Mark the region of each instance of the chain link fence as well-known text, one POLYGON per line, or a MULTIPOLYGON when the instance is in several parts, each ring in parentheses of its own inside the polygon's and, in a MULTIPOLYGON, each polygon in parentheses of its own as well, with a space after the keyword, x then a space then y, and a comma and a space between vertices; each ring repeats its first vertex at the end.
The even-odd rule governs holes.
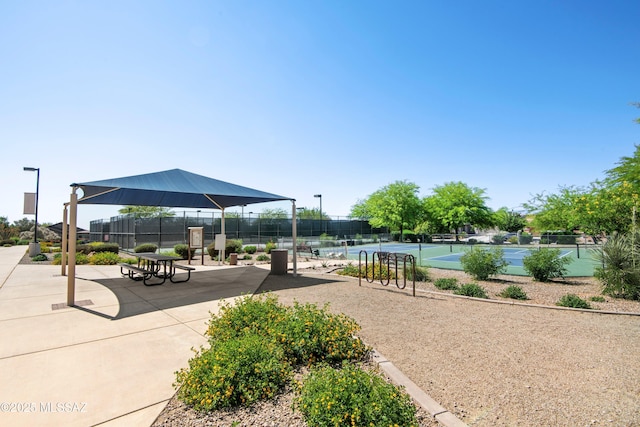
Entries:
MULTIPOLYGON (((124 215, 113 217, 108 220, 94 220, 90 222, 90 240, 95 241, 117 243, 122 249, 132 249, 143 243, 154 243, 160 248, 171 248, 177 244, 186 244, 188 239, 188 231, 190 227, 203 227, 206 246, 214 241, 216 234, 221 234, 222 227, 221 217, 214 214, 206 216, 185 211, 172 217, 150 218, 137 218, 133 215, 124 215)), ((297 219, 297 243, 323 242, 328 247, 334 240, 338 246, 345 241, 351 242, 357 239, 388 238, 390 232, 385 228, 373 228, 366 220, 356 220, 343 217, 326 217, 322 219, 297 219)), ((290 242, 292 238, 292 218, 268 218, 257 215, 242 216, 241 215, 225 216, 225 238, 242 240, 244 245, 264 246, 269 242, 290 242)))

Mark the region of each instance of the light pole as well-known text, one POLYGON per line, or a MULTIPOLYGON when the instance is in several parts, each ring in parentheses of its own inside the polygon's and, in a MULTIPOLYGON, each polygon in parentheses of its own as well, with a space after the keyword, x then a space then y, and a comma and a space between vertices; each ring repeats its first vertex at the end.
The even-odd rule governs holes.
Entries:
MULTIPOLYGON (((39 174, 40 170, 39 168, 29 167, 23 167, 24 172, 25 171, 33 171, 37 172, 36 194, 35 203, 35 216, 34 239, 34 247, 37 246, 38 241, 37 240, 38 217, 38 210, 39 188, 39 174)), ((37 252, 40 253, 39 249, 37 252)))
POLYGON ((314 196, 315 198, 319 198, 319 208, 320 212, 321 228, 321 232, 323 232, 324 231, 322 225, 323 225, 323 221, 322 204, 322 195, 320 194, 315 194, 314 196))

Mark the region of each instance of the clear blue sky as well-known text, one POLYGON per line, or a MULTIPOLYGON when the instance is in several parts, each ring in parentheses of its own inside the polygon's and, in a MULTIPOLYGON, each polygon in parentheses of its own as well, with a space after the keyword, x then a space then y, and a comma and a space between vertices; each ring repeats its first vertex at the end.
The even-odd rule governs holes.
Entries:
MULTIPOLYGON (((177 168, 297 199, 298 207, 318 208, 316 194, 321 193, 324 213, 346 216, 354 203, 393 181, 404 180, 420 185, 420 196, 427 196, 433 187, 456 180, 485 190, 490 208, 517 208, 537 193, 555 193, 560 186, 585 186, 601 177, 640 142, 640 125, 632 123, 640 111, 629 103, 640 101, 640 1, 625 1, 313 1, 25 1, 12 0, 0 2, 0 135, 2 153, 0 214, 12 221, 23 218, 23 193, 35 191, 35 173, 23 172, 23 166, 41 167, 39 222, 60 222, 63 204, 69 200, 70 184, 177 168)), ((89 221, 114 216, 119 206, 84 206, 79 209, 79 225, 88 227, 89 221)), ((291 209, 289 202, 245 208, 257 213, 265 208, 291 209)))

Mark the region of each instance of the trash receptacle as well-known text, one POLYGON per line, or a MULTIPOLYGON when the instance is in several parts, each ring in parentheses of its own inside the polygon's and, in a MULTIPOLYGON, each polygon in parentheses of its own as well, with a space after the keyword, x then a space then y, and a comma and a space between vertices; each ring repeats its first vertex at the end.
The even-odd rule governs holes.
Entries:
POLYGON ((236 253, 231 253, 229 256, 229 264, 232 265, 237 265, 237 258, 238 254, 236 253))
POLYGON ((278 275, 284 275, 287 273, 288 257, 288 250, 284 249, 272 249, 270 255, 271 253, 271 274, 278 275))

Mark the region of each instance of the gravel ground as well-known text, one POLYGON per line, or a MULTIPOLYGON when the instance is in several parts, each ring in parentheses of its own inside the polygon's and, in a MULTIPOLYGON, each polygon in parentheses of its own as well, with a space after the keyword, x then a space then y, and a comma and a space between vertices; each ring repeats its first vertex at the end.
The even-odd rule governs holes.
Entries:
MULTIPOLYGON (((437 290, 431 283, 416 283, 416 298, 412 297, 410 289, 398 290, 393 283, 387 287, 342 277, 331 273, 337 266, 326 265, 300 270, 300 276, 268 276, 260 290, 275 292, 283 303, 301 302, 328 303, 331 311, 344 313, 354 318, 362 328, 360 336, 393 363, 416 384, 448 410, 470 426, 640 426, 640 316, 568 310, 548 309, 565 293, 574 293, 586 299, 599 294, 599 284, 592 279, 585 278, 542 284, 525 277, 503 276, 491 281, 476 282, 485 288, 492 301, 510 301, 495 295, 509 285, 520 285, 530 297, 526 304, 499 304, 457 297, 437 290)), ((276 400, 243 409, 205 415, 197 414, 173 398, 153 426, 303 426, 299 414, 291 412, 291 393, 285 393, 276 400)), ((605 303, 591 303, 597 310, 640 313, 640 303, 607 298, 605 303)), ((442 277, 457 277, 461 283, 475 282, 463 272, 429 269, 432 280, 442 277)), ((435 426, 439 424, 423 413, 421 426, 435 426)))

